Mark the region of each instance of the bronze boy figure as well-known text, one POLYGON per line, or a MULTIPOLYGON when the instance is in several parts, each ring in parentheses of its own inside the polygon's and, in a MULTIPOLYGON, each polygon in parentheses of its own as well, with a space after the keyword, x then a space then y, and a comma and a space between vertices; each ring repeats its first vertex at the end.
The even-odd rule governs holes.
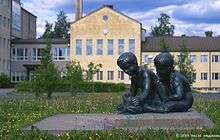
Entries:
POLYGON ((123 53, 119 58, 117 62, 118 66, 127 74, 131 77, 131 81, 130 92, 123 95, 123 100, 122 104, 118 106, 119 113, 126 114, 135 114, 151 112, 165 113, 168 112, 184 112, 191 108, 193 101, 193 97, 191 91, 190 86, 185 77, 179 73, 175 71, 173 66, 174 62, 172 55, 168 53, 162 53, 156 56, 154 61, 156 68, 157 74, 155 74, 151 71, 138 66, 137 59, 135 55, 131 53, 123 53))

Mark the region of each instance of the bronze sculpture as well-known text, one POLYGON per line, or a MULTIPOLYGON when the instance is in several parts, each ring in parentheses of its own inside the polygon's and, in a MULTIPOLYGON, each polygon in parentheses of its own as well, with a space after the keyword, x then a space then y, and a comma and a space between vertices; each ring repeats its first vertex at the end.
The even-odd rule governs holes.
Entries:
POLYGON ((122 96, 122 104, 119 105, 118 108, 119 113, 124 114, 137 114, 151 112, 159 113, 178 112, 186 112, 192 106, 193 102, 193 97, 191 91, 190 85, 187 81, 185 77, 181 74, 174 70, 174 61, 172 55, 169 53, 161 53, 155 57, 154 62, 156 69, 157 73, 155 74, 151 71, 147 69, 142 68, 138 66, 137 59, 135 55, 129 52, 130 53, 123 53, 118 59, 117 63, 120 68, 127 74, 131 77, 131 82, 130 91, 122 96))

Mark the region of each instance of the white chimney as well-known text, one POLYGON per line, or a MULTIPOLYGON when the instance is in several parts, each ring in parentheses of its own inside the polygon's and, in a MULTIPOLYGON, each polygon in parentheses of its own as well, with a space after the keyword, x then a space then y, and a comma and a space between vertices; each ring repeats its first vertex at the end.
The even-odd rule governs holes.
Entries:
POLYGON ((75 21, 76 21, 82 18, 83 14, 83 0, 76 0, 75 7, 75 21))

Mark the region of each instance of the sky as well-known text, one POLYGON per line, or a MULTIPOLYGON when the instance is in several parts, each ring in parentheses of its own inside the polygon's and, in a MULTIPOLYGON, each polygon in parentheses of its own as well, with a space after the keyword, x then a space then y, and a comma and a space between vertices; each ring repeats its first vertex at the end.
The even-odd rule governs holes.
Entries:
MULTIPOLYGON (((147 34, 150 34, 151 28, 158 24, 157 20, 161 13, 167 13, 170 17, 170 21, 175 27, 175 31, 174 35, 177 36, 184 34, 188 36, 205 36, 204 32, 210 30, 214 32, 213 36, 220 36, 220 0, 83 0, 84 4, 84 16, 91 12, 99 8, 103 5, 109 4, 114 6, 114 9, 123 13, 141 22, 143 26, 147 31, 147 34)), ((43 34, 46 20, 52 24, 56 20, 57 14, 61 9, 67 14, 69 21, 74 21, 75 15, 74 9, 76 0, 21 0, 23 7, 32 13, 37 16, 37 35, 38 37, 43 34)))

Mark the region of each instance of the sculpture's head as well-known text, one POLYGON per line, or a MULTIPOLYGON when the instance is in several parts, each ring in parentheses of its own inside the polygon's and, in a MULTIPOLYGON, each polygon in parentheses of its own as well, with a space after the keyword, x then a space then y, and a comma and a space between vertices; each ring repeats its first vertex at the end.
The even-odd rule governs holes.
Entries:
POLYGON ((167 74, 167 76, 171 74, 171 73, 174 69, 174 61, 173 56, 169 53, 160 53, 160 54, 156 56, 154 60, 154 64, 156 68, 156 70, 158 74, 164 76, 162 75, 166 76, 167 74))
POLYGON ((117 61, 118 66, 127 74, 130 76, 132 76, 136 74, 138 70, 138 65, 136 56, 132 53, 128 52, 121 54, 117 61))

